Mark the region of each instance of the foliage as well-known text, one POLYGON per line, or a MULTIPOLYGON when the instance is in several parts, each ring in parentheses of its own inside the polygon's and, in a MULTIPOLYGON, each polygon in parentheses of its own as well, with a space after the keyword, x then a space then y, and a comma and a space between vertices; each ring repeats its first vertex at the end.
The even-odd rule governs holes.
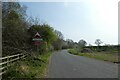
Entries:
MULTIPOLYGON (((33 38, 33 36, 38 32, 41 35, 41 37, 43 39, 43 44, 40 45, 41 47, 42 45, 44 46, 47 45, 45 48, 47 48, 47 47, 50 48, 51 45, 56 39, 57 38, 56 34, 54 33, 54 29, 47 24, 43 24, 43 25, 34 25, 30 27, 28 31, 31 37, 29 41, 30 41, 30 43, 32 43, 32 38, 33 38), (47 43, 47 44, 46 43, 47 43)), ((32 45, 32 44, 31 45, 32 45)), ((45 50, 45 49, 44 50, 45 50)))
POLYGON ((76 49, 71 49, 67 51, 72 54, 77 55, 79 54, 76 49))
POLYGON ((64 38, 62 33, 60 32, 61 31, 55 30, 55 32, 58 38, 63 40, 63 38, 64 38))
POLYGON ((97 52, 95 51, 99 52, 97 51, 102 52, 104 51, 105 52, 109 52, 114 53, 115 52, 119 52, 119 46, 117 45, 102 45, 104 46, 99 46, 99 49, 98 46, 86 46, 86 48, 90 48, 92 51, 97 52))
POLYGON ((79 46, 83 48, 84 47, 88 44, 87 43, 85 40, 80 40, 78 43, 79 46))
POLYGON ((116 53, 112 54, 114 53, 101 52, 97 52, 87 53, 81 53, 79 52, 75 49, 72 49, 68 50, 68 52, 75 55, 84 56, 91 58, 93 58, 106 61, 115 62, 120 62, 120 60, 118 58, 118 54, 116 53))
POLYGON ((3 36, 2 40, 3 46, 3 56, 14 55, 12 54, 17 54, 16 50, 12 49, 14 48, 21 49, 19 50, 24 50, 27 52, 32 49, 33 54, 35 54, 36 55, 29 56, 24 59, 24 60, 16 62, 10 67, 6 74, 3 75, 4 78, 19 78, 23 77, 32 79, 33 78, 39 78, 43 77, 45 73, 44 73, 47 67, 49 58, 51 54, 49 51, 53 45, 54 42, 58 40, 56 39, 60 39, 62 40, 61 34, 63 33, 59 32, 60 35, 58 36, 55 31, 50 25, 46 24, 39 24, 39 21, 32 19, 32 23, 30 22, 30 18, 27 18, 26 15, 26 8, 25 6, 21 6, 19 2, 5 2, 4 4, 3 2, 2 15, 2 21, 3 25, 2 29, 3 31, 2 36, 3 36), (43 40, 43 41, 40 42, 42 43, 39 47, 38 45, 39 52, 36 52, 37 46, 33 45, 32 40, 37 31, 38 32, 43 40))
POLYGON ((55 50, 61 50, 62 49, 62 45, 63 41, 62 40, 58 38, 53 44, 55 50))
POLYGON ((24 19, 26 15, 26 11, 27 7, 24 5, 22 6, 18 3, 20 2, 3 2, 2 7, 3 7, 2 10, 2 19, 7 19, 7 17, 11 11, 15 11, 19 16, 21 19, 24 19))
POLYGON ((120 62, 120 61, 118 61, 118 55, 116 54, 110 54, 102 52, 97 52, 95 53, 84 53, 86 54, 82 53, 84 54, 79 54, 80 56, 84 56, 88 57, 102 60, 107 61, 115 62, 120 62))
POLYGON ((69 47, 68 43, 66 42, 68 41, 63 40, 62 50, 63 49, 68 49, 69 47))
POLYGON ((86 41, 82 39, 82 41, 81 39, 78 43, 78 46, 77 47, 79 52, 80 52, 84 49, 87 44, 87 42, 86 41))
POLYGON ((63 34, 59 31, 55 30, 55 33, 57 37, 56 41, 54 41, 52 45, 53 45, 55 50, 61 50, 63 45, 63 34))
POLYGON ((66 41, 68 45, 69 48, 74 48, 75 46, 74 45, 74 41, 70 39, 66 39, 66 41))
POLYGON ((100 39, 96 39, 95 43, 97 46, 101 46, 99 45, 103 43, 100 39))
POLYGON ((10 67, 9 66, 9 71, 3 75, 3 80, 6 80, 14 78, 27 78, 31 80, 32 79, 39 78, 43 78, 47 76, 45 76, 47 72, 46 70, 49 62, 50 55, 51 57, 51 52, 49 52, 46 54, 39 55, 39 53, 37 56, 37 53, 34 53, 30 56, 26 57, 26 58, 16 62, 10 67))
MULTIPOLYGON (((2 39, 3 45, 3 49, 5 45, 6 46, 13 47, 17 48, 20 48, 27 47, 28 43, 27 44, 28 40, 27 31, 27 27, 28 27, 26 22, 25 21, 25 16, 23 15, 25 15, 24 11, 25 13, 25 8, 22 6, 17 2, 16 3, 12 2, 5 2, 3 3, 2 14, 3 14, 2 17, 2 22, 3 26, 2 29, 3 33, 2 31, 3 35, 2 33, 3 37, 2 36, 3 41, 2 39)), ((5 51, 2 52, 5 54, 5 51)))
MULTIPOLYGON (((27 10, 26 6, 23 5, 23 6, 18 2, 3 2, 2 11, 2 26, 3 24, 2 31, 2 38, 3 52, 3 56, 14 55, 12 54, 17 54, 14 49, 11 50, 10 48, 15 48, 22 49, 27 51, 31 49, 34 50, 31 52, 35 51, 32 55, 21 61, 19 61, 13 64, 13 66, 9 67, 9 71, 4 75, 2 76, 5 78, 9 77, 12 78, 26 77, 27 78, 43 77, 46 66, 47 68, 48 60, 51 54, 48 51, 52 49, 59 50, 63 48, 75 48, 68 51, 72 54, 79 55, 79 51, 81 48, 86 47, 87 42, 83 40, 81 40, 77 43, 70 39, 64 40, 63 34, 59 31, 55 30, 48 24, 44 24, 39 23, 39 19, 28 18, 28 20, 27 21, 26 8, 27 10), (37 46, 33 45, 32 40, 34 36, 37 32, 40 34, 42 39, 43 39, 42 44, 38 46, 39 52, 36 52, 37 46), (16 53, 11 53, 14 52, 16 53)), ((97 39, 95 43, 99 46, 102 43, 100 39, 97 39)), ((92 56, 89 54, 80 54, 80 55, 85 56, 83 55, 92 56)), ((109 60, 114 56, 110 55, 107 55, 106 53, 106 56, 112 56, 109 59, 109 60)), ((109 49, 114 50, 112 46, 111 48, 109 45, 109 49)), ((103 59, 103 56, 99 57, 100 58, 102 58, 103 59)), ((96 58, 98 58, 98 56, 97 54, 96 58)), ((106 57, 104 57, 105 60, 105 58, 108 59, 108 58, 106 57)), ((93 47, 93 49, 97 49, 95 48, 93 47)), ((100 47, 99 48, 100 50, 100 47)))
POLYGON ((28 18, 30 20, 26 20, 26 7, 24 6, 22 6, 18 3, 20 2, 4 2, 3 5, 2 13, 3 13, 2 17, 3 29, 2 27, 3 31, 3 41, 2 39, 3 44, 3 48, 4 48, 3 51, 4 56, 7 55, 8 55, 12 52, 6 52, 6 49, 4 47, 12 47, 20 49, 27 48, 28 48, 28 47, 33 49, 34 51, 34 47, 35 48, 37 47, 33 45, 32 40, 34 36, 36 33, 37 31, 40 34, 43 40, 43 43, 40 47, 39 45, 39 49, 40 53, 42 53, 49 49, 50 49, 51 46, 54 41, 56 41, 57 37, 57 36, 54 30, 50 25, 46 24, 39 24, 39 23, 38 19, 28 18), (31 25, 30 21, 32 19, 32 23, 31 25), (41 47, 42 46, 44 47, 41 47))

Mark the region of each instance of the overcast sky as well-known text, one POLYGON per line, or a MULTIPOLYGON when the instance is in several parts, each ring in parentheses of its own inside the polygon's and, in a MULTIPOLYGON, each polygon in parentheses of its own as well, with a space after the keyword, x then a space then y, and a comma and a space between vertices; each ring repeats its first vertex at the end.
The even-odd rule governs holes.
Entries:
POLYGON ((118 44, 118 1, 120 0, 80 0, 76 2, 71 1, 67 0, 62 1, 64 2, 27 2, 21 3, 27 6, 27 12, 28 16, 31 16, 35 18, 39 18, 41 21, 46 22, 52 26, 53 28, 62 32, 64 36, 64 39, 71 39, 76 42, 77 42, 82 39, 84 39, 89 45, 89 43, 94 45, 95 40, 98 39, 102 39, 100 40, 104 42, 102 43, 111 44, 118 44))

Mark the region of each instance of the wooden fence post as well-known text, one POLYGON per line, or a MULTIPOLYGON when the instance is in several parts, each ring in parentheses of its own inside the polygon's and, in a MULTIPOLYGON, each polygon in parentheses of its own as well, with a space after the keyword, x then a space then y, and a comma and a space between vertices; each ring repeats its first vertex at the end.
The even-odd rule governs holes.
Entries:
POLYGON ((7 58, 7 69, 8 71, 9 61, 9 55, 7 58))

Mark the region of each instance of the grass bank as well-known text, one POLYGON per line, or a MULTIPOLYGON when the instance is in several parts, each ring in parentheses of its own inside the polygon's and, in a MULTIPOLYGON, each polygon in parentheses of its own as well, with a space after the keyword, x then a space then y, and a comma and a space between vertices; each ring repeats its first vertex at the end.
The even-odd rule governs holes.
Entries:
POLYGON ((49 63, 49 59, 50 57, 52 52, 50 52, 40 55, 34 52, 35 53, 31 53, 33 54, 29 56, 24 59, 18 61, 13 64, 12 65, 7 72, 7 74, 6 72, 3 76, 3 80, 6 80, 6 78, 12 79, 13 78, 30 78, 28 79, 32 80, 36 78, 45 78, 47 73, 47 68, 49 63))
POLYGON ((78 50, 74 49, 70 49, 69 51, 68 49, 68 52, 75 55, 84 56, 91 58, 93 58, 106 61, 115 62, 120 62, 120 60, 118 58, 118 54, 117 53, 113 53, 103 52, 99 52, 85 53, 81 53, 76 51, 78 50))

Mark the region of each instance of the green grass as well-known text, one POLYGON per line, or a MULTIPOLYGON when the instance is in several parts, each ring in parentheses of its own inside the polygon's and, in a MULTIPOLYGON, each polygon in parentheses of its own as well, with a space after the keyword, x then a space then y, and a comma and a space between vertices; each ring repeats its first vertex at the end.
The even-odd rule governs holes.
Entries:
POLYGON ((32 80, 36 78, 42 78, 46 77, 48 64, 49 64, 49 59, 51 55, 51 52, 50 52, 40 55, 36 53, 32 53, 34 54, 28 57, 26 57, 26 58, 16 62, 10 67, 9 66, 9 70, 3 75, 3 79, 10 78, 10 79, 15 78, 28 78, 32 80))
POLYGON ((71 49, 67 51, 72 54, 77 55, 79 54, 76 49, 71 49))
POLYGON ((85 57, 93 58, 106 61, 115 62, 120 62, 120 60, 118 60, 118 54, 117 53, 113 53, 112 55, 112 53, 100 52, 86 53, 80 53, 75 50, 75 49, 71 49, 67 51, 72 54, 76 54, 80 56, 87 56, 85 57))

